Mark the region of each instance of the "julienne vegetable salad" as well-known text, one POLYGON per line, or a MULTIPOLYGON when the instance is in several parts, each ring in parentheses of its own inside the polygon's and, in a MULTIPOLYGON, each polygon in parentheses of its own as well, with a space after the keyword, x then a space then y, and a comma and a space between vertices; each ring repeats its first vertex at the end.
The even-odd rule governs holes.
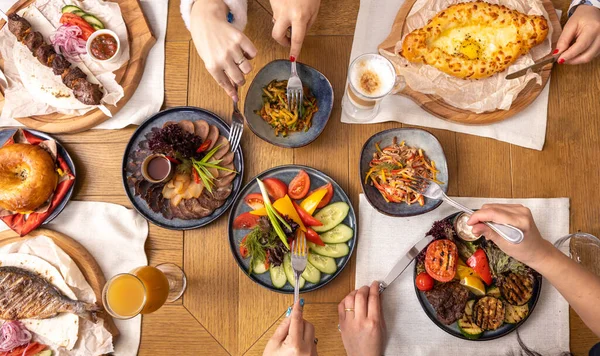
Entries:
POLYGON ((504 253, 491 241, 480 239, 473 241, 463 240, 457 232, 453 219, 449 218, 435 222, 428 234, 435 238, 417 258, 415 286, 424 294, 436 313, 437 319, 447 326, 456 323, 462 335, 469 339, 478 339, 487 331, 496 330, 505 324, 518 324, 529 315, 529 301, 533 298, 534 286, 537 279, 535 271, 504 253))
POLYGON ((309 247, 309 253, 307 266, 299 281, 300 288, 304 287, 306 281, 315 284, 320 282, 322 274, 334 274, 338 268, 335 259, 349 255, 350 249, 347 243, 354 235, 353 229, 342 223, 349 213, 350 207, 344 202, 331 202, 334 192, 333 184, 329 183, 310 192, 310 175, 301 169, 296 177, 288 184, 277 178, 270 177, 263 180, 257 179, 259 190, 244 197, 244 202, 253 210, 239 215, 234 219, 233 229, 249 230, 238 246, 242 259, 249 259, 248 274, 262 274, 268 271, 274 288, 282 289, 288 281, 294 287, 294 274, 291 264, 290 245, 301 234, 305 234, 309 247))

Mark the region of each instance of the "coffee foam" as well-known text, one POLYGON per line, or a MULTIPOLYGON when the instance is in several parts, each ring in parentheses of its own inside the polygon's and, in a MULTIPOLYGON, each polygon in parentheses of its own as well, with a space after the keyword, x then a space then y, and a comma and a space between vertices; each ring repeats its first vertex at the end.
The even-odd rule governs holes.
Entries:
POLYGON ((361 94, 367 97, 380 97, 390 92, 394 86, 395 80, 395 74, 389 62, 385 59, 378 56, 366 56, 360 59, 350 68, 351 72, 349 76, 353 87, 361 94))

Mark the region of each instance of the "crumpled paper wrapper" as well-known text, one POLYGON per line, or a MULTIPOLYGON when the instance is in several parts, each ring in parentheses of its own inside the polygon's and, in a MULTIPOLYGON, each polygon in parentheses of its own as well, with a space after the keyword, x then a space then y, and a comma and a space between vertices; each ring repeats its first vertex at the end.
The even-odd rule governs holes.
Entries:
MULTIPOLYGON (((407 85, 413 90, 427 94, 435 94, 454 107, 478 113, 500 110, 509 110, 513 101, 531 80, 535 80, 537 84, 541 86, 542 80, 539 74, 531 72, 517 79, 509 80, 504 79, 507 74, 532 65, 535 61, 544 57, 550 53, 551 49, 552 28, 550 20, 541 2, 536 0, 485 0, 489 3, 503 5, 529 15, 543 15, 547 20, 550 29, 544 42, 534 48, 527 54, 519 58, 506 70, 488 78, 477 80, 468 80, 453 77, 429 65, 410 62, 398 54, 403 41, 397 42, 395 54, 382 50, 382 54, 397 64, 398 71, 405 79, 407 85)), ((473 0, 419 0, 414 5, 406 21, 407 34, 414 30, 425 26, 429 20, 441 11, 452 5, 473 0)))
MULTIPOLYGON (((124 90, 117 82, 114 72, 124 65, 130 59, 127 28, 121 14, 120 6, 116 3, 97 0, 76 1, 44 0, 37 0, 34 4, 18 12, 30 22, 34 30, 42 33, 46 43, 50 43, 49 36, 60 26, 61 8, 66 5, 75 5, 87 12, 96 16, 103 21, 107 29, 114 31, 120 39, 121 49, 120 58, 111 63, 103 63, 95 62, 86 55, 81 56, 82 61, 72 63, 88 74, 88 78, 92 83, 94 77, 101 85, 105 93, 102 103, 115 106, 124 95, 124 90)), ((8 26, 4 26, 0 32, 0 54, 5 61, 4 66, 4 73, 7 77, 9 86, 5 91, 5 104, 1 114, 1 118, 14 118, 57 113, 80 116, 96 107, 83 105, 78 109, 57 108, 35 99, 23 84, 21 80, 13 58, 14 48, 19 45, 15 36, 8 30, 8 26)))
MULTIPOLYGON (((89 303, 95 303, 97 300, 93 290, 76 264, 70 257, 47 236, 40 235, 34 238, 28 239, 3 246, 0 250, 0 254, 19 253, 33 255, 43 259, 52 265, 60 272, 68 286, 75 294, 79 300, 89 303)), ((103 320, 99 318, 97 324, 83 318, 79 318, 79 336, 74 348, 69 351, 62 347, 58 348, 49 345, 54 351, 53 356, 76 356, 99 355, 107 354, 113 351, 112 335, 104 326, 103 320)), ((48 342, 35 335, 34 339, 38 339, 40 343, 48 344, 48 342)))

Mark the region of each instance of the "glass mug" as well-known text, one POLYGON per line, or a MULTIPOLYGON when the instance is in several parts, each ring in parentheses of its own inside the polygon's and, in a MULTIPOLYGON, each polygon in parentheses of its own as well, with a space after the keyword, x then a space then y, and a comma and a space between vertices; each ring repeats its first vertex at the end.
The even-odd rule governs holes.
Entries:
POLYGON ((170 263, 164 263, 155 267, 149 266, 138 267, 127 273, 122 273, 114 276, 104 285, 102 296, 104 308, 111 316, 117 319, 129 319, 141 314, 148 314, 160 309, 167 302, 172 302, 180 298, 186 288, 186 277, 183 271, 177 265, 170 263))
POLYGON ((376 116, 379 111, 380 102, 385 96, 401 91, 405 86, 404 78, 397 74, 394 66, 391 61, 381 55, 373 53, 368 53, 359 56, 350 64, 347 81, 347 89, 342 101, 342 106, 344 113, 354 119, 362 121, 367 121, 376 116))

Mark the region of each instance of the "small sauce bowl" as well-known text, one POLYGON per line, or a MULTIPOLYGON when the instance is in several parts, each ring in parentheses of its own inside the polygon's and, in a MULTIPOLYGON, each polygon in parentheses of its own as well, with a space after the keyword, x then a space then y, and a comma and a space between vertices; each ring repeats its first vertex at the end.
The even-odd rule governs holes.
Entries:
POLYGON ((118 35, 114 32, 110 30, 106 29, 101 29, 103 30, 98 30, 94 32, 88 39, 86 43, 86 49, 88 54, 93 60, 101 63, 104 62, 112 62, 118 58, 120 53, 121 48, 120 41, 118 35), (109 36, 116 40, 117 47, 115 53, 110 57, 102 59, 94 55, 92 49, 92 42, 101 36, 109 36))
POLYGON ((150 182, 155 184, 165 182, 170 180, 174 174, 175 170, 171 161, 168 160, 165 155, 159 154, 153 154, 146 157, 142 163, 141 170, 142 175, 144 179, 150 182))
POLYGON ((454 223, 454 228, 458 237, 465 241, 471 242, 476 241, 482 237, 482 235, 476 236, 472 231, 472 227, 467 224, 467 222, 471 215, 466 213, 461 213, 455 218, 454 223))

